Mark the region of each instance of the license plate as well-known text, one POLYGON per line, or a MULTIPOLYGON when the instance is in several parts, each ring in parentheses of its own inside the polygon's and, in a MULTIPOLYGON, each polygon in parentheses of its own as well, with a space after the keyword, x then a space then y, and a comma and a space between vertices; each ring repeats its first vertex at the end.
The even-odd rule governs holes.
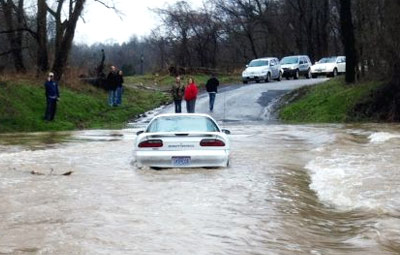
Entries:
POLYGON ((184 157, 172 157, 172 164, 175 166, 185 166, 190 165, 191 161, 191 157, 187 156, 182 156, 184 157))

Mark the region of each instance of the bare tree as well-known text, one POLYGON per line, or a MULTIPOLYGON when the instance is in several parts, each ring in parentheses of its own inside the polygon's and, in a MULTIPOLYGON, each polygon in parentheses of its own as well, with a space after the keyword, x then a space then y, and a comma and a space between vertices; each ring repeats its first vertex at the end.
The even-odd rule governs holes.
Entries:
POLYGON ((38 9, 36 21, 37 21, 37 32, 36 37, 38 45, 37 50, 37 69, 38 73, 47 71, 49 67, 48 57, 48 53, 47 26, 47 7, 46 0, 37 0, 37 9, 38 9))
POLYGON ((77 22, 81 14, 85 4, 86 0, 68 0, 68 13, 67 17, 63 20, 62 12, 64 3, 66 3, 66 0, 59 0, 57 4, 56 11, 48 7, 48 12, 52 15, 55 20, 56 25, 55 46, 55 57, 52 69, 55 73, 56 79, 61 79, 67 64, 69 54, 71 49, 76 27, 77 22))

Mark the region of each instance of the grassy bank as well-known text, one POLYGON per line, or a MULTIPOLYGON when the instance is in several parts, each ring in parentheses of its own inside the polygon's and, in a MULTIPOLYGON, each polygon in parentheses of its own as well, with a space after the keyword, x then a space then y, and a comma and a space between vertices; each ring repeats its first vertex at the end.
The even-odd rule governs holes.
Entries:
POLYGON ((62 86, 60 88, 61 99, 57 106, 57 111, 55 121, 46 123, 43 119, 45 108, 45 101, 44 90, 42 82, 36 82, 25 80, 11 81, 1 82, 0 87, 0 132, 33 131, 66 130, 93 128, 122 128, 126 122, 137 115, 153 108, 167 101, 169 98, 160 93, 126 88, 124 92, 122 106, 118 107, 109 107, 107 104, 107 93, 90 85, 83 85, 78 89, 72 89, 62 86))
MULTIPOLYGON (((175 83, 175 77, 168 75, 161 75, 148 74, 144 75, 130 76, 124 78, 126 84, 138 85, 142 85, 150 87, 157 88, 161 89, 161 90, 170 88, 171 85, 175 83)), ((209 75, 203 74, 198 74, 194 75, 182 75, 182 84, 186 84, 188 78, 193 76, 195 83, 199 86, 204 86, 210 77, 209 75)), ((240 75, 219 75, 217 77, 221 84, 226 84, 241 83, 242 81, 240 75)))
POLYGON ((353 85, 346 85, 342 77, 336 79, 332 79, 322 84, 306 87, 293 91, 282 100, 290 102, 282 106, 279 113, 280 119, 286 122, 293 123, 336 123, 360 121, 371 121, 365 116, 354 114, 354 109, 356 105, 368 99, 373 91, 380 87, 383 83, 375 82, 366 82, 353 85))

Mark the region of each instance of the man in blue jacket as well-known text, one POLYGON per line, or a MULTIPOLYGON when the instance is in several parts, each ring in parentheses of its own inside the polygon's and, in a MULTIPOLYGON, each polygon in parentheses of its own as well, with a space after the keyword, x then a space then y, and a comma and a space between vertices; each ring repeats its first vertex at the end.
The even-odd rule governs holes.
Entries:
POLYGON ((46 81, 44 85, 45 87, 46 100, 47 104, 46 107, 45 118, 44 119, 48 121, 53 121, 56 111, 57 102, 59 99, 59 92, 58 85, 56 81, 54 81, 54 73, 50 72, 46 81))

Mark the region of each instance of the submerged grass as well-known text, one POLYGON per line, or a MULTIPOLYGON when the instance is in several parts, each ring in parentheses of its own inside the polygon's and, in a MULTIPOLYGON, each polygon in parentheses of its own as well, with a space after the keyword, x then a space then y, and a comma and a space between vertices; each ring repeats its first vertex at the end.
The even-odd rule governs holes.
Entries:
POLYGON ((358 121, 362 120, 366 121, 369 119, 359 117, 355 119, 352 114, 354 108, 356 104, 364 100, 375 90, 383 84, 379 82, 370 82, 360 83, 353 85, 349 85, 344 82, 343 78, 330 79, 325 83, 299 89, 292 92, 283 99, 290 102, 280 109, 279 116, 281 120, 291 123, 338 123, 358 121))
POLYGON ((51 131, 98 128, 120 128, 124 126, 127 121, 142 113, 167 102, 170 99, 162 93, 126 88, 123 97, 123 104, 119 107, 110 107, 107 103, 107 92, 87 85, 87 89, 73 90, 69 88, 61 86, 60 91, 61 99, 57 106, 57 110, 55 121, 51 122, 47 122, 43 120, 45 108, 45 101, 44 88, 36 82, 22 80, 17 81, 3 81, 0 85, 0 132, 39 131, 51 131))

